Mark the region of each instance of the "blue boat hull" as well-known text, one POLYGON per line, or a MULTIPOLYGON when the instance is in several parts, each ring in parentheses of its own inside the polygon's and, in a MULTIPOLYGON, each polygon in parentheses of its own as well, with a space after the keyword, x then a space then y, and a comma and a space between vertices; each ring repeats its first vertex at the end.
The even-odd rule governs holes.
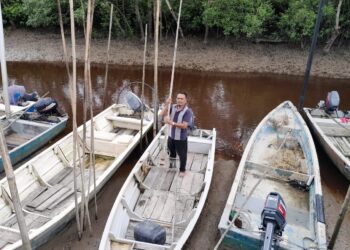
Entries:
MULTIPOLYGON (((9 152, 9 154, 12 165, 14 165, 19 162, 25 158, 29 156, 42 147, 64 130, 66 126, 68 118, 67 118, 56 124, 56 125, 42 133, 26 143, 22 145, 17 147, 9 152)), ((0 172, 4 172, 2 156, 0 157, 0 172)))

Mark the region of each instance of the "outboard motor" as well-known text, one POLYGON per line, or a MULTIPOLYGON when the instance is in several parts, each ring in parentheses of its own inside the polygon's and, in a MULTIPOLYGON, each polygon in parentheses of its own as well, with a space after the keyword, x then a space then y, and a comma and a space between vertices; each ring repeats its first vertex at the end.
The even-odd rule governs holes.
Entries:
POLYGON ((332 92, 328 92, 326 100, 326 111, 331 113, 331 112, 337 111, 339 106, 340 100, 340 99, 339 95, 337 91, 330 91, 332 92))
POLYGON ((276 236, 281 236, 286 224, 286 207, 284 202, 282 198, 278 192, 272 192, 268 194, 266 199, 264 208, 261 215, 262 223, 260 227, 261 230, 265 231, 264 244, 262 250, 268 250, 275 249, 276 241, 276 236))

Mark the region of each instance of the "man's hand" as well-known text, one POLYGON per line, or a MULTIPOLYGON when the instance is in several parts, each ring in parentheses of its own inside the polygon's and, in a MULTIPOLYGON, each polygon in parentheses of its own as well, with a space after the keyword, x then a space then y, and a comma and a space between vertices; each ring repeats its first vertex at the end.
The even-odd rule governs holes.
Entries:
POLYGON ((166 124, 172 125, 173 123, 170 118, 171 117, 167 116, 164 118, 165 125, 166 124))

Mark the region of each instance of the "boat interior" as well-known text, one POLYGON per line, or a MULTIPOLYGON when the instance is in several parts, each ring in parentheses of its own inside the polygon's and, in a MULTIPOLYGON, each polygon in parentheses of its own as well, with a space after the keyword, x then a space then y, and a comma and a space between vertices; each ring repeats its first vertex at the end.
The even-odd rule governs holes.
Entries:
POLYGON ((135 167, 133 172, 133 176, 128 179, 121 199, 117 205, 109 231, 109 238, 110 244, 105 249, 171 249, 181 237, 196 212, 197 205, 200 199, 207 198, 201 196, 206 184, 205 178, 208 165, 208 154, 210 154, 212 142, 209 139, 213 131, 201 130, 200 135, 193 142, 189 136, 189 143, 186 168, 186 173, 183 177, 179 175, 179 160, 176 161, 177 168, 170 168, 168 155, 166 152, 165 142, 166 144, 165 136, 160 136, 151 148, 150 146, 135 167), (150 221, 162 227, 166 233, 166 241, 164 245, 153 244, 135 240, 134 235, 134 229, 139 223, 146 221, 150 221))
POLYGON ((287 214, 286 219, 287 223, 282 236, 282 241, 291 248, 298 246, 302 248, 311 247, 315 238, 314 220, 315 214, 314 202, 313 169, 313 164, 307 138, 303 131, 302 125, 291 109, 285 108, 281 108, 275 112, 273 116, 263 125, 257 135, 247 156, 244 169, 239 183, 232 210, 230 216, 231 221, 237 212, 241 210, 233 225, 233 230, 239 230, 244 233, 244 231, 255 234, 258 239, 263 235, 258 229, 262 222, 261 217, 267 195, 271 192, 278 192, 282 197, 286 205, 287 214))
MULTIPOLYGON (((75 159, 76 166, 74 170, 73 143, 73 137, 72 133, 68 135, 40 154, 20 167, 15 172, 17 187, 30 237, 44 225, 55 220, 55 216, 59 215, 68 208, 70 209, 74 203, 74 172, 77 176, 78 198, 82 195, 83 187, 86 191, 89 182, 91 186, 90 190, 93 189, 93 182, 91 173, 89 147, 85 148, 85 154, 83 153, 82 134, 82 126, 78 130, 78 141, 79 145, 75 159), (82 166, 83 174, 81 174, 81 168, 82 166)), ((96 184, 101 176, 110 169, 119 167, 117 159, 119 155, 123 154, 130 144, 137 140, 134 135, 138 133, 140 127, 136 127, 139 121, 135 119, 127 117, 126 108, 116 105, 103 112, 95 118, 95 164, 96 184), (118 115, 123 115, 120 120, 118 120, 118 115)), ((20 235, 9 188, 6 178, 0 180, 0 248, 13 243, 20 239, 20 235)), ((89 122, 86 129, 90 132, 89 122)), ((86 140, 90 140, 89 134, 86 140)))

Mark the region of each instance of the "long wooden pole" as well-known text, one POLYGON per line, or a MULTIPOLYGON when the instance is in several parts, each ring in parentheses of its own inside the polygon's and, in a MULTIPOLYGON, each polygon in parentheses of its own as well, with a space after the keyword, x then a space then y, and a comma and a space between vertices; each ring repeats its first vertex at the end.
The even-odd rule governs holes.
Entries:
POLYGON ((111 33, 112 28, 113 12, 113 4, 111 4, 110 17, 109 29, 109 33, 107 47, 106 67, 105 69, 104 90, 103 95, 104 93, 103 100, 103 108, 105 108, 106 104, 107 89, 108 75, 109 56, 110 47, 111 33))
POLYGON ((63 21, 61 7, 60 0, 57 0, 58 11, 59 15, 59 19, 61 34, 63 50, 64 54, 64 58, 66 67, 66 70, 68 75, 69 81, 70 86, 71 84, 71 76, 69 68, 69 62, 67 50, 65 36, 64 32, 63 21))
POLYGON ((3 129, 2 129, 0 125, 0 145, 1 155, 3 162, 5 172, 7 177, 7 181, 9 186, 10 192, 16 215, 19 228, 21 234, 23 250, 24 249, 28 250, 31 249, 31 246, 28 233, 28 229, 25 222, 25 217, 24 217, 20 200, 17 187, 16 185, 16 181, 11 162, 9 157, 8 152, 7 146, 5 141, 3 129))
POLYGON ((350 186, 349 186, 347 191, 346 196, 342 205, 341 210, 339 214, 338 219, 335 226, 331 239, 328 246, 328 249, 333 249, 335 243, 341 226, 347 211, 350 203, 350 186))
POLYGON ((5 113, 7 118, 10 118, 10 105, 8 91, 8 82, 7 69, 5 53, 5 45, 3 27, 2 11, 1 6, 1 2, 0 4, 0 55, 1 67, 1 71, 3 87, 3 97, 5 105, 5 113))
POLYGON ((304 105, 304 101, 310 76, 310 72, 311 70, 314 52, 317 43, 317 39, 322 18, 323 12, 323 7, 325 3, 325 0, 320 0, 318 10, 317 18, 313 33, 312 42, 309 52, 306 69, 304 77, 304 81, 302 91, 300 96, 299 105, 299 110, 303 110, 302 109, 304 105))
POLYGON ((159 34, 159 25, 160 5, 160 0, 157 0, 156 11, 156 19, 155 26, 156 24, 155 31, 155 46, 154 65, 154 91, 153 95, 154 111, 154 117, 153 132, 153 136, 156 136, 158 128, 158 54, 159 34))
POLYGON ((143 62, 142 79, 141 96, 141 103, 142 101, 141 110, 141 119, 140 136, 140 146, 141 152, 143 148, 142 148, 143 130, 144 111, 144 94, 145 76, 145 70, 146 60, 147 42, 147 23, 145 26, 145 41, 144 45, 143 62))
POLYGON ((77 131, 76 108, 76 51, 75 32, 74 9, 73 0, 69 0, 70 10, 71 33, 72 51, 72 67, 71 92, 71 104, 72 108, 73 134, 73 167, 74 181, 75 211, 77 226, 79 240, 82 236, 81 225, 79 218, 78 196, 77 193, 77 175, 76 171, 77 171, 76 165, 77 135, 77 131))

